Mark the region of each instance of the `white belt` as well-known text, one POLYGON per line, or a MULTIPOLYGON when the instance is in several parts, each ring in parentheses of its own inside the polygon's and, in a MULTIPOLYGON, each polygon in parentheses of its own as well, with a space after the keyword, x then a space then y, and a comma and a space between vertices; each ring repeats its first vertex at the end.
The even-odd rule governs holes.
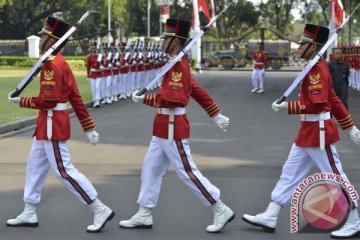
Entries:
POLYGON ((103 70, 91 68, 90 71, 93 72, 101 72, 103 70))
POLYGON ((170 114, 177 115, 182 115, 186 113, 185 108, 180 107, 176 107, 174 108, 158 108, 158 112, 159 114, 170 115, 170 114), (173 112, 170 112, 171 111, 173 112))
POLYGON ((159 108, 158 111, 159 114, 169 115, 168 133, 168 141, 173 142, 174 132, 175 115, 181 115, 185 114, 185 108, 179 107, 175 107, 177 108, 159 108))
POLYGON ((320 145, 320 149, 323 150, 325 149, 325 126, 324 121, 327 120, 331 119, 331 115, 330 112, 322 112, 319 114, 302 114, 300 115, 301 119, 301 121, 314 122, 319 122, 319 129, 320 145))
POLYGON ((67 106, 67 104, 65 103, 59 103, 51 110, 58 111, 66 110, 67 106))
POLYGON ((314 122, 318 121, 322 121, 326 120, 331 119, 331 117, 330 112, 322 112, 319 114, 300 114, 301 120, 302 121, 314 122))
POLYGON ((263 65, 265 64, 261 62, 258 62, 254 61, 254 64, 263 65))
POLYGON ((52 123, 53 111, 59 111, 66 110, 67 106, 66 103, 59 103, 52 109, 48 109, 47 112, 47 136, 48 140, 51 140, 52 136, 52 123))

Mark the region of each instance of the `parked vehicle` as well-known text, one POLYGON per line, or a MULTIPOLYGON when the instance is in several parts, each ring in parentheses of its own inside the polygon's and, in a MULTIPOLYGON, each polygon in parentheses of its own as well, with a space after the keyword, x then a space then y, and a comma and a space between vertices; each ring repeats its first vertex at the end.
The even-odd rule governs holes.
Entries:
MULTIPOLYGON (((203 63, 204 67, 216 67, 221 65, 224 69, 229 70, 233 69, 235 67, 243 67, 247 65, 252 63, 252 57, 256 49, 257 45, 260 40, 250 40, 245 44, 234 44, 234 49, 230 50, 226 50, 216 51, 214 54, 207 58, 203 59, 203 63)), ((284 63, 288 64, 290 53, 290 42, 283 40, 266 40, 264 43, 264 50, 267 52, 269 61, 268 62, 268 66, 275 70, 281 69, 284 63)))

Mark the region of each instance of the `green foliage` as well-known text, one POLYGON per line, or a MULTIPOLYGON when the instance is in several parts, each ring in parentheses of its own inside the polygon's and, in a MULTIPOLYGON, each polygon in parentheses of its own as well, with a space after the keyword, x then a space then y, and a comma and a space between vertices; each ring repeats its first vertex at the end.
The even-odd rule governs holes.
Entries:
MULTIPOLYGON (((0 64, 3 68, 8 66, 12 67, 29 68, 29 69, 39 60, 36 58, 31 58, 20 56, 0 56, 0 64)), ((83 56, 66 56, 65 58, 73 70, 84 70, 85 68, 85 57, 83 56)))
MULTIPOLYGON (((14 69, 6 69, 2 66, 0 69, 0 94, 1 98, 0 105, 0 124, 4 124, 13 121, 36 116, 38 111, 37 110, 20 108, 15 104, 9 103, 7 100, 8 93, 13 90, 23 77, 27 74, 28 70, 18 68, 14 69)), ((86 79, 85 71, 74 71, 78 86, 84 102, 91 101, 91 93, 89 84, 86 79)), ((34 79, 27 87, 21 95, 22 96, 38 96, 39 90, 39 79, 34 79)))
POLYGON ((84 58, 82 59, 70 59, 66 58, 68 59, 67 61, 70 66, 72 70, 83 70, 87 69, 85 67, 85 62, 84 58))
POLYGON ((10 5, 12 4, 12 0, 0 0, 0 11, 2 7, 7 4, 10 5))

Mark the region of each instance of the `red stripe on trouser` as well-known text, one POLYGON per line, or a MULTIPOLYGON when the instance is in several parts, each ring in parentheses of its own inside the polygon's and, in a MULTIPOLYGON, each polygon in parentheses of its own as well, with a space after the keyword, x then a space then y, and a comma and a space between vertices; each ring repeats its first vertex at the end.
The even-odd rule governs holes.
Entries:
POLYGON ((56 162, 59 172, 62 177, 70 182, 70 183, 74 188, 77 191, 87 204, 91 204, 92 202, 91 198, 87 195, 87 194, 81 187, 71 176, 66 173, 62 160, 58 141, 52 141, 56 162))
POLYGON ((184 166, 184 168, 187 174, 200 191, 209 202, 210 204, 214 204, 217 202, 216 201, 206 189, 202 184, 200 181, 192 171, 184 149, 182 144, 181 140, 175 140, 181 158, 184 166))
MULTIPOLYGON (((325 148, 330 165, 334 173, 340 176, 341 176, 340 173, 337 168, 335 162, 332 151, 330 145, 326 145, 325 148)), ((355 208, 355 206, 353 202, 347 192, 342 187, 342 190, 344 194, 347 198, 349 204, 351 208, 355 208)))

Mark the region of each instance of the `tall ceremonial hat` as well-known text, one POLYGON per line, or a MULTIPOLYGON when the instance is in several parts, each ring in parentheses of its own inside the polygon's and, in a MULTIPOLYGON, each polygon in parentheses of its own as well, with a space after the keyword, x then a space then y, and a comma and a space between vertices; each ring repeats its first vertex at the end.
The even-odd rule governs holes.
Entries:
POLYGON ((162 37, 162 38, 167 37, 176 37, 181 38, 187 40, 189 37, 189 33, 191 25, 191 23, 187 21, 175 19, 168 18, 170 19, 167 19, 166 23, 164 27, 164 31, 162 37))
POLYGON ((69 30, 70 26, 71 25, 67 23, 62 20, 59 19, 54 17, 55 16, 48 16, 48 17, 42 29, 39 33, 40 34, 47 34, 57 39, 59 39, 69 30))
POLYGON ((306 42, 318 44, 322 45, 326 43, 328 39, 329 35, 329 29, 326 27, 321 26, 312 24, 306 24, 305 29, 304 27, 303 35, 298 43, 299 44, 305 43, 306 42))

